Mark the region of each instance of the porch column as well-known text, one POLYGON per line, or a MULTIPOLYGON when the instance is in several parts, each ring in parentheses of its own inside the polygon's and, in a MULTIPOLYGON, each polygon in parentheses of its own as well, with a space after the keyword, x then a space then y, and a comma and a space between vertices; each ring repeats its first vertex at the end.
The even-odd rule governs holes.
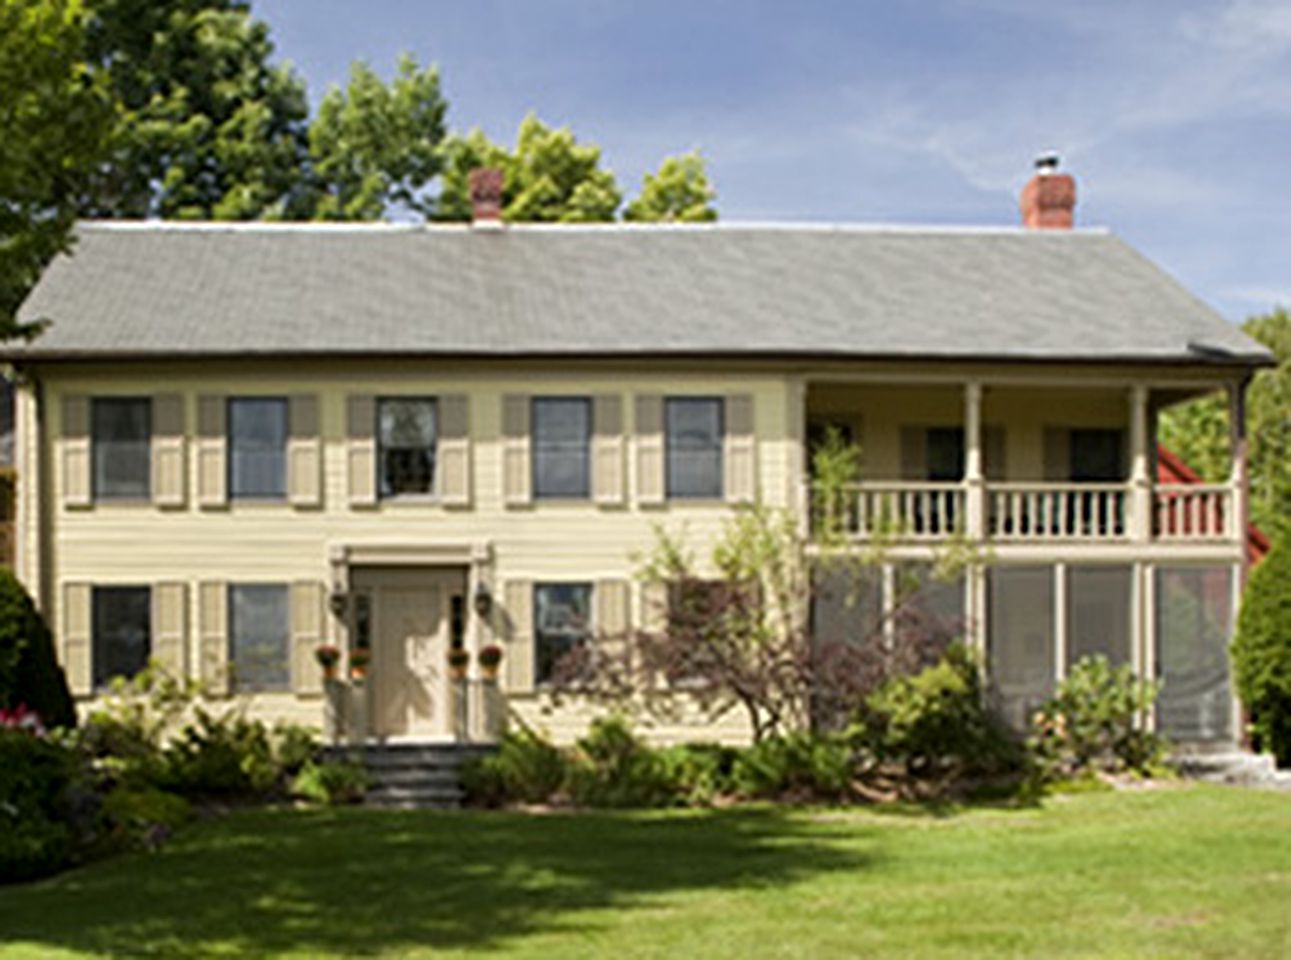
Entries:
POLYGON ((981 427, 982 385, 976 381, 965 383, 964 440, 965 461, 964 466, 964 483, 966 503, 966 535, 972 540, 980 540, 985 535, 985 490, 982 466, 982 431, 981 427))
POLYGON ((1231 469, 1229 483, 1231 490, 1231 506, 1227 519, 1228 528, 1226 532, 1231 540, 1241 546, 1240 584, 1244 584, 1248 568, 1245 537, 1249 524, 1249 497, 1248 446, 1246 422, 1246 391, 1249 381, 1249 377, 1232 383, 1228 389, 1231 459, 1231 469))
POLYGON ((1148 542, 1152 535, 1152 496, 1151 457, 1148 445, 1149 430, 1148 423, 1148 387, 1138 383, 1130 389, 1130 479, 1129 534, 1134 542, 1148 542))

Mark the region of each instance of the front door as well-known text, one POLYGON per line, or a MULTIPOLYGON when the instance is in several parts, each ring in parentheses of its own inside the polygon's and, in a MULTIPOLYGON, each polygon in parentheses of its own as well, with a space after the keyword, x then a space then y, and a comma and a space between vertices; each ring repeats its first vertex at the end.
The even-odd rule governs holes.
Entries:
POLYGON ((460 632, 466 589, 466 572, 459 568, 362 568, 353 573, 353 587, 361 606, 369 610, 372 658, 369 673, 369 714, 372 733, 381 738, 394 737, 442 738, 451 735, 451 697, 446 660, 455 629, 460 632))

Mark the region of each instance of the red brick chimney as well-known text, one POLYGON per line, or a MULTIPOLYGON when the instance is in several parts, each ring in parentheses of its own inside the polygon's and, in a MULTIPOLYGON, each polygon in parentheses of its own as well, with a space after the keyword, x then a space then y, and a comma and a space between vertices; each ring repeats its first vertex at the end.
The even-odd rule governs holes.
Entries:
POLYGON ((500 225, 501 220, 504 174, 500 168, 477 168, 470 171, 468 179, 472 206, 472 222, 478 224, 500 225))
POLYGON ((1036 173, 1021 191, 1020 204, 1023 225, 1029 228, 1052 229, 1071 229, 1073 225, 1073 212, 1076 200, 1076 185, 1073 177, 1068 174, 1057 172, 1059 161, 1057 154, 1047 152, 1035 160, 1036 173))

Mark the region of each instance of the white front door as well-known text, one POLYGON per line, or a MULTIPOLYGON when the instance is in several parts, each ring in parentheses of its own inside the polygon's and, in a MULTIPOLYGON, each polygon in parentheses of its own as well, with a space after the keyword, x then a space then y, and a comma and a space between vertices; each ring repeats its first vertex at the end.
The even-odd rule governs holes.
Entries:
POLYGON ((378 738, 403 737, 442 739, 452 735, 452 702, 447 666, 447 657, 454 629, 460 630, 465 601, 466 572, 456 568, 419 567, 356 570, 353 579, 355 593, 368 597, 372 656, 369 672, 369 711, 372 731, 378 738))

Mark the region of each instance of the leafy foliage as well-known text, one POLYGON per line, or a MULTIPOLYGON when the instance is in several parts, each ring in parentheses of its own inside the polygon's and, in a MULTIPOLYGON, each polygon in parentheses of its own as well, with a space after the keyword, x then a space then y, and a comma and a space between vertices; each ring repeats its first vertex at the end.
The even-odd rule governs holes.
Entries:
POLYGON ((84 41, 82 4, 76 0, 0 0, 0 187, 0 340, 34 336, 40 326, 18 326, 14 315, 46 264, 57 254, 71 248, 71 233, 86 178, 100 161, 112 116, 111 102, 102 82, 90 71, 84 41))
POLYGON ((581 806, 611 808, 637 808, 662 806, 671 803, 675 787, 669 776, 669 769, 658 752, 650 748, 632 732, 627 722, 621 716, 594 720, 587 735, 577 742, 567 774, 568 792, 573 802, 581 806))
POLYGON ((567 757, 546 738, 531 730, 522 728, 508 733, 501 739, 496 752, 469 762, 462 767, 462 785, 471 802, 484 806, 497 806, 507 802, 547 803, 560 792, 566 782, 567 770, 567 757))
POLYGON ((317 803, 336 806, 361 802, 365 796, 369 785, 368 775, 362 764, 344 760, 318 761, 310 760, 303 765, 292 781, 291 793, 295 796, 317 803))
POLYGON ((706 222, 717 220, 717 209, 712 205, 717 194, 707 175, 703 159, 698 150, 684 155, 665 158, 656 172, 645 174, 639 195, 626 206, 623 218, 628 221, 651 222, 706 222))
POLYGON ((51 633, 23 587, 9 569, 0 569, 0 710, 24 706, 38 714, 46 727, 73 727, 76 723, 75 708, 62 670, 56 660, 51 633))
POLYGON ((731 778, 734 791, 741 796, 772 799, 794 798, 840 800, 848 796, 853 770, 852 750, 846 738, 837 734, 816 734, 806 731, 796 731, 760 741, 738 755, 733 767, 731 778))
POLYGON ((1241 607, 1236 635, 1232 647, 1236 686, 1242 700, 1250 711, 1255 735, 1261 747, 1274 753, 1280 765, 1291 766, 1291 542, 1285 534, 1261 564, 1252 571, 1241 607))
POLYGON ((56 871, 71 859, 77 838, 69 816, 69 794, 77 773, 75 753, 66 746, 24 730, 0 726, 0 883, 29 879, 56 871))
POLYGON ((598 222, 613 221, 623 196, 612 173, 600 167, 601 151, 598 146, 578 142, 569 127, 549 128, 531 113, 521 122, 513 150, 491 142, 478 128, 463 136, 453 135, 444 145, 445 162, 436 218, 451 221, 470 221, 472 208, 469 175, 476 168, 491 167, 503 170, 502 217, 509 222, 598 222))
MULTIPOLYGON (((1287 532, 1291 510, 1291 314, 1282 307, 1268 314, 1252 317, 1242 326, 1245 332, 1272 350, 1278 366, 1255 374, 1247 393, 1248 464, 1251 493, 1251 521, 1275 536, 1287 532)), ((1212 395, 1166 411, 1161 420, 1161 440, 1211 483, 1226 481, 1230 462, 1229 421, 1226 398, 1212 395)))
POLYGON ((1076 777, 1088 772, 1132 772, 1148 774, 1161 764, 1165 750, 1164 740, 1142 727, 1141 719, 1151 708, 1160 690, 1156 682, 1138 679, 1129 664, 1114 669, 1102 655, 1083 658, 1072 667, 1052 698, 1033 716, 1033 729, 1029 743, 1041 774, 1047 778, 1076 777))

